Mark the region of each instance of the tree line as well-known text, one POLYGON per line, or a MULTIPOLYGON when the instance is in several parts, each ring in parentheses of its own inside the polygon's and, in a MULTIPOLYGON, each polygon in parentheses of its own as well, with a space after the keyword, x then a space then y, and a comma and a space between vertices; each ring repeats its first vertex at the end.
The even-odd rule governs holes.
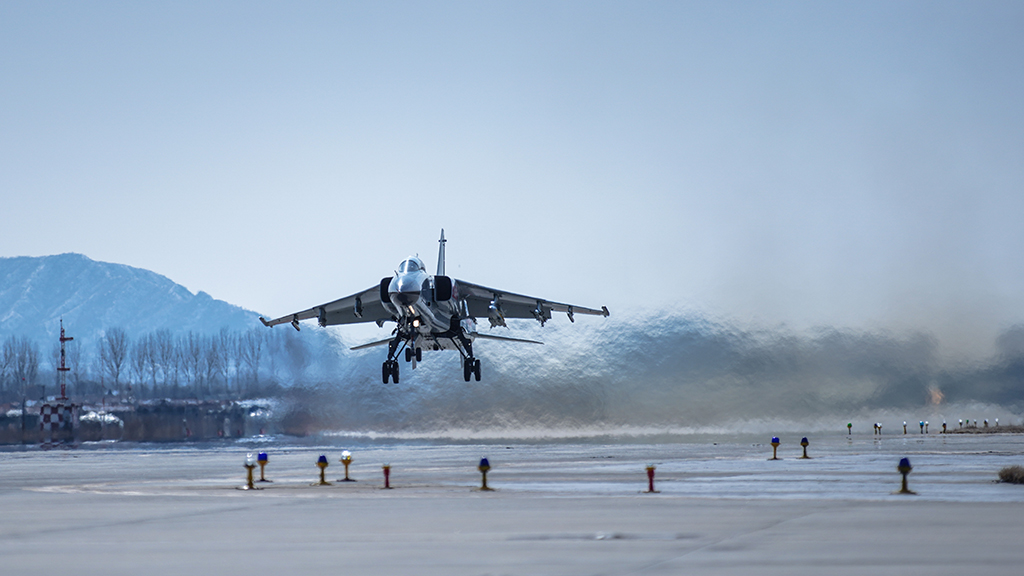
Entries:
MULTIPOLYGON (((66 344, 67 389, 69 397, 115 396, 126 399, 168 398, 231 399, 260 395, 276 388, 281 378, 295 377, 296 358, 303 359, 307 356, 304 342, 282 331, 268 331, 260 327, 242 331, 221 330, 218 334, 207 335, 190 332, 176 335, 165 328, 131 339, 124 329, 116 327, 106 330, 97 342, 90 343, 75 339, 66 344)), ((43 395, 59 395, 60 344, 55 343, 45 361, 35 342, 23 337, 9 336, 0 347, 0 400, 7 402, 43 395)))

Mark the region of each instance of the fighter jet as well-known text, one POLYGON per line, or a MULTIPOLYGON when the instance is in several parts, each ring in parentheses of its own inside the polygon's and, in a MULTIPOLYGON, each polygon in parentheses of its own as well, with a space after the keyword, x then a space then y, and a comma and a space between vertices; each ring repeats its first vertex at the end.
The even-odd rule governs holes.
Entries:
POLYGON ((289 322, 297 331, 301 320, 316 318, 321 327, 346 324, 375 322, 380 328, 391 321, 396 324, 391 337, 351 348, 357 350, 386 344, 388 348, 387 360, 383 362, 381 373, 383 383, 399 382, 399 358, 404 351, 405 360, 414 368, 422 359, 422 351, 455 350, 460 353, 464 380, 481 380, 481 364, 474 354, 474 342, 477 338, 543 344, 533 340, 479 333, 477 329, 477 318, 487 318, 491 328, 498 326, 506 327, 506 318, 533 318, 543 326, 551 317, 552 312, 564 312, 573 323, 575 314, 609 316, 607 306, 596 309, 562 303, 490 288, 445 276, 445 236, 441 229, 437 274, 429 275, 421 259, 414 256, 406 258, 393 276, 383 278, 377 285, 352 295, 298 312, 270 320, 260 317, 261 322, 268 327, 289 322))

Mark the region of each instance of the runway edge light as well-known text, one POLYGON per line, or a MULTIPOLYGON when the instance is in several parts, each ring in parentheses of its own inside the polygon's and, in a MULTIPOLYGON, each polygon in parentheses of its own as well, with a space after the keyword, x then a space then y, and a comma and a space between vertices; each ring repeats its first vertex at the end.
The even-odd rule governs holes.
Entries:
POLYGON ((259 482, 272 482, 272 480, 265 479, 265 471, 264 469, 269 460, 266 452, 260 452, 257 457, 257 463, 259 464, 261 472, 259 482))
POLYGON ((237 488, 241 490, 258 490, 263 489, 257 487, 254 485, 253 472, 256 466, 256 460, 252 453, 248 453, 244 462, 244 466, 247 472, 247 478, 246 485, 237 488))
POLYGON ((803 454, 801 458, 804 459, 812 459, 808 456, 807 452, 807 448, 809 444, 808 439, 807 437, 803 437, 800 444, 803 448, 803 454))
POLYGON ((326 486, 333 485, 325 480, 325 471, 329 464, 328 460, 326 455, 321 454, 318 459, 316 464, 319 469, 319 481, 310 485, 315 486, 326 486))
POLYGON ((646 465, 646 470, 648 481, 648 490, 644 493, 661 493, 654 489, 654 479, 656 467, 654 463, 650 463, 646 465))
POLYGON ((902 474, 902 486, 900 491, 896 492, 896 494, 917 494, 909 489, 908 486, 907 477, 911 470, 913 469, 908 458, 907 457, 903 457, 898 464, 897 469, 902 474))
POLYGON ((339 461, 344 465, 345 473, 344 478, 338 481, 351 482, 356 481, 349 477, 349 466, 352 461, 352 456, 350 451, 346 450, 342 451, 342 456, 339 461))
POLYGON ((491 467, 488 458, 484 457, 480 461, 478 468, 482 475, 482 484, 480 490, 483 491, 493 491, 493 489, 488 487, 487 482, 487 473, 491 467))

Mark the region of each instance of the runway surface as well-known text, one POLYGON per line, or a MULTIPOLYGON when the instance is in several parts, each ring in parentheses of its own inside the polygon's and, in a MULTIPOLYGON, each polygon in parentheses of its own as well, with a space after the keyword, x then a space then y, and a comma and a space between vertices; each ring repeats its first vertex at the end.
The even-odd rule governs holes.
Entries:
POLYGON ((246 439, 234 443, 199 446, 92 445, 46 451, 36 449, 0 451, 0 570, 7 575, 59 570, 74 574, 493 574, 921 574, 1018 573, 1024 565, 1024 486, 996 483, 999 468, 1024 462, 1024 437, 1015 435, 846 437, 810 438, 810 460, 800 459, 799 438, 783 438, 777 462, 765 438, 702 438, 680 443, 542 444, 484 444, 394 443, 325 438, 322 446, 283 439, 246 439), (243 492, 245 454, 262 450, 270 455, 265 490, 243 492), (910 486, 917 496, 892 495, 901 481, 895 466, 904 455, 911 460, 910 486), (319 477, 315 462, 320 453, 328 455, 331 486, 309 486, 319 477), (487 478, 495 492, 480 492, 476 464, 485 455, 493 467, 487 478), (335 482, 345 473, 338 459, 345 448, 353 451, 352 482, 335 482), (647 494, 646 464, 656 464, 656 494, 647 494), (392 490, 383 490, 382 463, 390 462, 392 490))

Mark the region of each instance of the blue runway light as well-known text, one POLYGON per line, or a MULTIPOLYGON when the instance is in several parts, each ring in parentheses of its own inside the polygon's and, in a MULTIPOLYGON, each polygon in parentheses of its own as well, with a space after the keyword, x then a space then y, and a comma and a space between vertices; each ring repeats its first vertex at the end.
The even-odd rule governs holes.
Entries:
POLYGON ((914 494, 916 493, 908 489, 907 476, 912 470, 910 462, 908 458, 905 457, 900 460, 897 470, 902 474, 902 484, 901 489, 896 494, 914 494))
POLYGON ((320 455, 318 459, 316 464, 320 471, 320 477, 319 482, 312 484, 315 486, 328 486, 332 483, 327 482, 325 478, 325 471, 329 464, 326 455, 320 455))
POLYGON ((487 473, 490 469, 489 461, 486 457, 481 459, 478 468, 482 475, 482 485, 480 490, 485 491, 491 491, 492 489, 487 486, 487 481, 486 477, 487 473))
POLYGON ((259 482, 273 482, 265 478, 265 467, 268 463, 269 460, 266 452, 260 452, 257 457, 257 462, 260 467, 260 477, 259 482))
POLYGON ((807 437, 803 437, 800 443, 803 448, 803 452, 802 459, 810 459, 807 453, 807 447, 809 446, 809 442, 807 437))

